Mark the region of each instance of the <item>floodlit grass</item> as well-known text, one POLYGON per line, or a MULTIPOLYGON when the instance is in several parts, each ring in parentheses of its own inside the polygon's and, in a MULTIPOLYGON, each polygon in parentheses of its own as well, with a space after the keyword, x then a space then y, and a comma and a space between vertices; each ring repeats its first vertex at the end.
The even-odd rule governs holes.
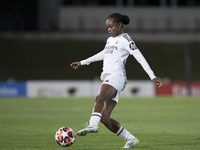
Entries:
MULTIPOLYGON (((56 144, 54 137, 56 131, 59 127, 68 126, 77 131, 85 126, 81 125, 89 120, 93 105, 93 98, 70 98, 66 99, 52 98, 0 98, 0 150, 36 150, 34 149, 48 150, 70 149, 77 150, 117 150, 124 146, 125 141, 109 131, 100 123, 100 132, 96 134, 92 134, 82 137, 77 137, 75 142, 71 147, 63 148, 56 144)), ((120 98, 119 103, 113 112, 112 117, 118 121, 127 129, 140 140, 140 144, 133 149, 142 150, 200 150, 200 98, 175 98, 167 97, 165 98, 159 97, 157 98, 120 98)))

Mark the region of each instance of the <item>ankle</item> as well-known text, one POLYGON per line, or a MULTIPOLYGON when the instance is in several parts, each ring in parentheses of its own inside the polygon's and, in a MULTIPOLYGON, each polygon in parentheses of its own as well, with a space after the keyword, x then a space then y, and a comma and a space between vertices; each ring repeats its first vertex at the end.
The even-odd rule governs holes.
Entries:
POLYGON ((98 126, 98 125, 100 121, 102 116, 101 113, 94 112, 91 116, 89 126, 98 126))

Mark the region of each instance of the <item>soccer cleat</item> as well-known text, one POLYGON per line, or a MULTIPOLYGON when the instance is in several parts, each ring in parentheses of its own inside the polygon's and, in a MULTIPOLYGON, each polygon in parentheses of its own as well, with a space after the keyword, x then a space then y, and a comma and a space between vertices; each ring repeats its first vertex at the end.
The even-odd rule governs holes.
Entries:
POLYGON ((77 135, 82 136, 83 136, 89 133, 97 133, 99 131, 99 127, 97 126, 89 126, 77 132, 77 135))
POLYGON ((136 137, 135 139, 128 140, 123 148, 131 148, 135 146, 139 143, 139 141, 136 137))

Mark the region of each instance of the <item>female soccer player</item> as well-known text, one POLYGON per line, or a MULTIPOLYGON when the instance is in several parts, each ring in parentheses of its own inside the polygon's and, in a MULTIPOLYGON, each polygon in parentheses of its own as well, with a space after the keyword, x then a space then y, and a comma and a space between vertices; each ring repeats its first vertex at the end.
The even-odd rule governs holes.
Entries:
POLYGON ((139 140, 123 127, 120 124, 120 123, 110 117, 110 116, 118 101, 119 97, 121 93, 125 87, 127 81, 126 77, 125 64, 127 59, 129 55, 133 55, 137 61, 138 61, 149 76, 151 80, 152 80, 160 87, 162 86, 162 82, 158 79, 156 77, 145 59, 139 50, 136 46, 134 42, 127 33, 124 33, 123 29, 123 25, 127 25, 129 22, 129 17, 126 15, 122 15, 118 13, 113 13, 107 18, 106 23, 107 28, 110 35, 110 37, 108 38, 104 49, 95 55, 84 60, 76 62, 71 63, 70 66, 77 70, 80 65, 89 65, 90 63, 103 60, 103 71, 101 75, 102 84, 98 95, 95 99, 95 103, 91 117, 89 122, 89 126, 77 132, 77 135, 81 136, 85 135, 89 133, 95 133, 99 131, 98 125, 100 121, 111 131, 122 138, 127 141, 124 148, 130 148, 136 146, 139 142, 139 140))

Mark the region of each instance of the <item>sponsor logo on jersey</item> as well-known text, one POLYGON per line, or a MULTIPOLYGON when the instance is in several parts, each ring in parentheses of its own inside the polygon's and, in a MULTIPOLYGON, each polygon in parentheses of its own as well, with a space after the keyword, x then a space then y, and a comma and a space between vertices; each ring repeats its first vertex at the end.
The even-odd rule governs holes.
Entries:
POLYGON ((105 53, 103 54, 113 54, 113 51, 118 49, 118 47, 116 46, 106 46, 105 49, 105 53))
POLYGON ((119 40, 118 40, 114 43, 117 44, 119 43, 119 40))
POLYGON ((113 54, 113 50, 107 50, 103 53, 106 54, 113 54))
POLYGON ((106 50, 110 49, 113 50, 117 50, 117 46, 106 46, 105 48, 106 50))

